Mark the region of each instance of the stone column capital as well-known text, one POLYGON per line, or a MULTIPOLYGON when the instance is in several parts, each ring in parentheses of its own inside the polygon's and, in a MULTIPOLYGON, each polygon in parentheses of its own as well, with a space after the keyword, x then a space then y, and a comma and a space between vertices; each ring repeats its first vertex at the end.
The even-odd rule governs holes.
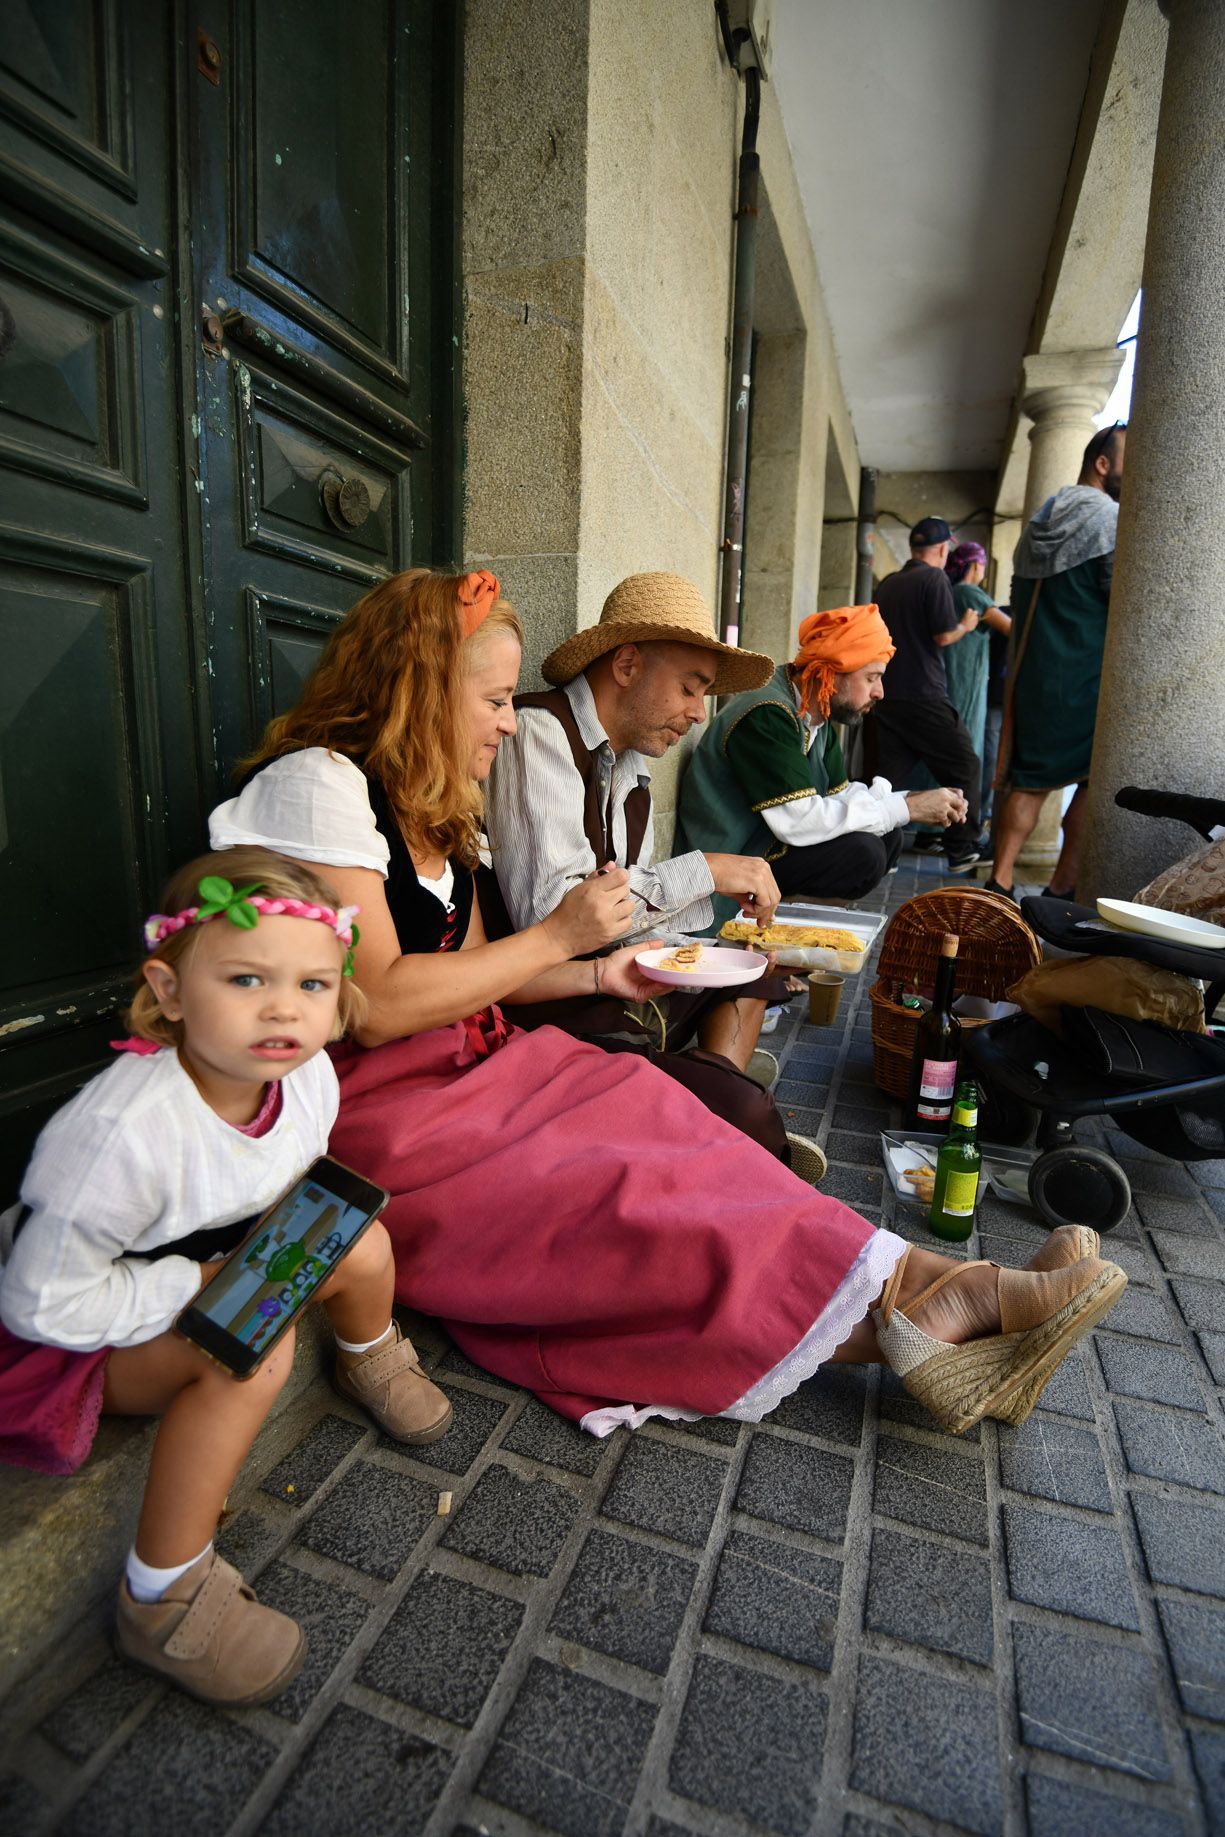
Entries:
POLYGON ((1023 361, 1020 401, 1021 411, 1038 425, 1060 423, 1081 425, 1087 420, 1091 422, 1107 401, 1123 366, 1124 352, 1116 346, 1026 355, 1023 361))

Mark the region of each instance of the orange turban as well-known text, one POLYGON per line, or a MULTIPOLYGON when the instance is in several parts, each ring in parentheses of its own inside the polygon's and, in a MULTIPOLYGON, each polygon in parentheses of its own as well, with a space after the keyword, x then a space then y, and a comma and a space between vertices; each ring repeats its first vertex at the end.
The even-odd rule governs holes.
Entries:
POLYGON ((880 659, 888 660, 896 653, 889 631, 875 603, 834 609, 809 615, 799 626, 799 647, 794 662, 805 703, 815 683, 817 705, 823 719, 828 719, 835 675, 852 672, 880 659))
POLYGON ((488 570, 479 570, 468 573, 459 584, 457 596, 465 637, 470 637, 481 624, 500 595, 500 585, 496 576, 488 570))

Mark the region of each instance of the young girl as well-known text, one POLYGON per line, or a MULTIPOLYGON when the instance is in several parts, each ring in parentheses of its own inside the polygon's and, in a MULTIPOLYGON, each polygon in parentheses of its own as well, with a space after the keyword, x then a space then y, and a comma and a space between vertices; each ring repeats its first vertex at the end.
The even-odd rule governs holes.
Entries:
MULTIPOLYGON (((123 1654, 206 1700, 235 1706, 266 1701, 283 1689, 304 1662, 306 1638, 294 1620, 261 1605, 210 1542, 228 1490, 291 1368, 292 1327, 248 1380, 239 1381, 172 1330, 174 1321, 253 1222, 326 1149, 338 1102, 336 1077, 323 1046, 362 1019, 365 1004, 350 978, 354 914, 311 869, 256 847, 199 858, 176 876, 145 932, 150 954, 126 1020, 137 1040, 54 1117, 40 1137, 17 1205, 0 1220, 0 1457, 48 1472, 74 1471, 90 1449, 100 1413, 161 1416, 135 1541, 119 1591, 117 1641, 123 1654)), ((391 1319, 394 1271, 388 1234, 376 1221, 318 1291, 337 1337, 336 1385, 398 1441, 427 1442, 444 1432, 452 1412, 391 1319)))

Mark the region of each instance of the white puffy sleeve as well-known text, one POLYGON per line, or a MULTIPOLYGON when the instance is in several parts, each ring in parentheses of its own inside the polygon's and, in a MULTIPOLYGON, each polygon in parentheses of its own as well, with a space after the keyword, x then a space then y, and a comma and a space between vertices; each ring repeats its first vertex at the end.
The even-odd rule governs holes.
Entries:
POLYGON ((372 869, 387 878, 389 848, 375 822, 364 774, 351 760, 317 746, 281 756, 263 767, 237 796, 218 806, 209 818, 210 845, 216 851, 244 845, 260 846, 297 859, 333 866, 372 869))

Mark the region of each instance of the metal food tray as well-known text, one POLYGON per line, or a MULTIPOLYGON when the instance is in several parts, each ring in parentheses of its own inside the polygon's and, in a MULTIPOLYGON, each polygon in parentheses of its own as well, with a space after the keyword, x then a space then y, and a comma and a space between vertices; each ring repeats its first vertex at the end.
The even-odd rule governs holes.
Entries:
POLYGON ((787 947, 770 946, 779 965, 807 970, 824 969, 851 976, 861 973, 885 921, 883 914, 788 902, 778 906, 773 923, 780 925, 826 926, 848 930, 864 941, 864 952, 840 951, 826 947, 788 949, 787 947))
MULTIPOLYGON (((985 1186, 1003 1202, 1030 1207, 1029 1194, 1022 1195, 1001 1184, 996 1171, 1009 1168, 1027 1170, 1041 1153, 1037 1148, 998 1145, 983 1142, 979 1144, 983 1159, 978 1192, 980 1199, 985 1186)), ((946 1138, 945 1134, 905 1130, 881 1131, 881 1153, 885 1171, 893 1191, 902 1203, 918 1205, 924 1204, 910 1186, 896 1172, 889 1154, 889 1145, 901 1147, 910 1140, 932 1151, 932 1157, 946 1138)))

